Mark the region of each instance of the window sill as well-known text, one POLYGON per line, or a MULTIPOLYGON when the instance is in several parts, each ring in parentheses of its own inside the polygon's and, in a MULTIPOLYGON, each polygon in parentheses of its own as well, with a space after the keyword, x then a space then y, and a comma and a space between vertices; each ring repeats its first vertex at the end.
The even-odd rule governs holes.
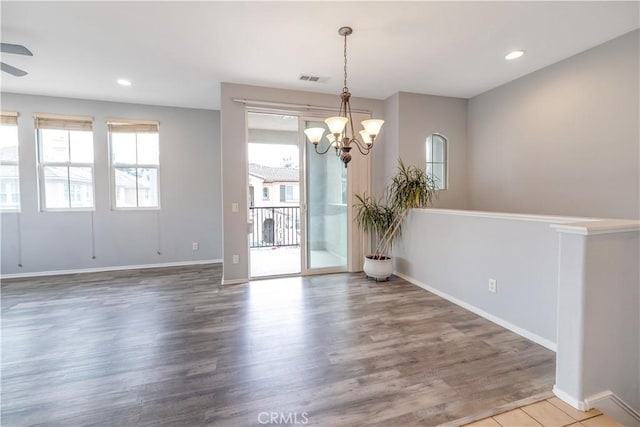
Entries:
POLYGON ((158 211, 162 209, 159 207, 121 207, 115 208, 117 207, 112 207, 111 211, 158 211))
POLYGON ((75 212, 94 212, 97 210, 94 208, 47 208, 45 209, 40 209, 40 212, 45 213, 56 213, 75 212))

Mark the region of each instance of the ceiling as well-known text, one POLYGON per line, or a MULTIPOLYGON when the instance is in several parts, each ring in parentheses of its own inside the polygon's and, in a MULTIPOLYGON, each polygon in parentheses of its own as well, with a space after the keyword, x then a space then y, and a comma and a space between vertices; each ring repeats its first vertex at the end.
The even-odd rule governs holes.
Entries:
POLYGON ((468 98, 631 31, 639 27, 639 2, 325 2, 12 2, 2 0, 1 32, 2 42, 26 45, 34 54, 34 58, 3 54, 3 61, 28 71, 28 77, 16 78, 2 73, 0 84, 3 92, 8 92, 211 109, 220 108, 220 81, 338 94, 342 87, 342 40, 336 29, 347 24, 355 29, 349 39, 349 86, 354 96, 383 99, 399 91, 403 91, 468 98), (528 53, 518 60, 506 62, 503 55, 514 49, 524 49, 528 53), (298 82, 299 74, 310 74, 326 78, 322 83, 298 82), (134 83, 129 87, 118 86, 117 78, 126 78, 134 83))

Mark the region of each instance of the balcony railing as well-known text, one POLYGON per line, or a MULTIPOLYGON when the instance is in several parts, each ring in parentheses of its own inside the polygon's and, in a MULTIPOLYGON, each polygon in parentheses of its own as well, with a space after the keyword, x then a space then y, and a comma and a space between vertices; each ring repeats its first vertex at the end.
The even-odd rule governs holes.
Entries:
POLYGON ((291 246, 298 246, 300 243, 300 208, 297 206, 282 206, 278 207, 250 207, 249 222, 250 220, 250 248, 268 247, 291 246))

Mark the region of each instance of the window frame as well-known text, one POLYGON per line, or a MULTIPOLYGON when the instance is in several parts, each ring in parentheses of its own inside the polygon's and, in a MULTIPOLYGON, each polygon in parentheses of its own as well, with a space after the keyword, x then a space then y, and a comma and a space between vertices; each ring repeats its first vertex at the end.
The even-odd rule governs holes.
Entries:
MULTIPOLYGON (((161 191, 160 158, 160 140, 159 123, 147 121, 139 122, 127 120, 113 119, 113 121, 107 121, 107 125, 114 124, 126 126, 130 125, 134 126, 138 124, 145 126, 157 126, 156 132, 137 132, 135 131, 119 133, 130 133, 135 134, 136 142, 136 163, 118 163, 114 161, 112 137, 113 132, 107 128, 108 150, 110 177, 110 188, 111 210, 116 211, 157 211, 161 210, 161 191), (155 169, 157 176, 157 206, 136 206, 118 207, 117 205, 116 168, 155 169), (137 163, 138 149, 138 133, 156 133, 158 136, 158 164, 137 163)), ((139 205, 139 199, 140 189, 136 186, 136 203, 139 205)))
MULTIPOLYGON (((39 209, 42 212, 96 212, 95 173, 95 141, 93 129, 93 122, 92 117, 82 121, 91 122, 91 131, 86 131, 91 133, 93 156, 94 161, 90 163, 80 162, 72 162, 69 154, 69 162, 50 162, 44 161, 43 141, 42 130, 52 129, 54 128, 35 126, 38 183, 39 209), (46 200, 46 189, 45 176, 44 172, 46 167, 62 167, 67 169, 68 196, 69 207, 47 207, 46 200), (92 203, 92 207, 71 207, 71 183, 69 175, 69 167, 79 167, 90 168, 91 172, 91 183, 92 203)), ((36 121, 41 117, 48 118, 58 118, 61 120, 66 120, 65 116, 43 115, 35 115, 36 121)), ((60 128, 55 130, 59 130, 66 131, 70 150, 71 144, 70 132, 78 130, 60 128)), ((72 122, 75 118, 68 118, 72 122)))
POLYGON ((10 126, 15 127, 17 146, 17 160, 4 160, 0 159, 0 168, 4 166, 14 166, 17 170, 17 184, 18 198, 17 207, 2 207, 0 204, 0 213, 20 213, 22 207, 20 177, 20 142, 18 125, 17 121, 18 113, 12 112, 0 112, 0 116, 2 116, 2 121, 0 126, 10 126), (4 123, 5 119, 13 123, 4 123))
POLYGON ((280 202, 283 203, 291 203, 300 202, 300 198, 299 191, 298 189, 298 199, 295 198, 295 188, 293 184, 288 184, 284 183, 286 184, 280 184, 280 202), (288 198, 288 190, 291 189, 291 198, 288 198), (283 187, 284 189, 284 201, 282 196, 283 194, 283 187))
POLYGON ((449 141, 447 137, 440 133, 435 132, 428 135, 425 141, 425 171, 427 174, 435 183, 433 170, 433 165, 443 165, 443 182, 441 183, 442 187, 436 187, 436 190, 441 191, 445 191, 448 189, 449 181, 448 173, 449 174, 448 160, 449 158, 448 152, 449 148, 449 141), (435 136, 441 138, 444 144, 443 151, 443 162, 428 161, 427 155, 429 150, 429 143, 431 146, 432 158, 433 156, 433 137, 435 136), (428 168, 429 163, 432 165, 432 171, 429 175, 428 168))

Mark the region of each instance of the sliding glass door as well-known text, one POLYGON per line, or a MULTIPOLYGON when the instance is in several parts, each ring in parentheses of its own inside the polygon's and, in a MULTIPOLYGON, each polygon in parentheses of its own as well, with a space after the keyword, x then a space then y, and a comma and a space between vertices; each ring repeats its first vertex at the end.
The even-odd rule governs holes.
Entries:
POLYGON ((249 112, 247 116, 248 156, 247 174, 248 192, 249 248, 250 274, 251 278, 299 274, 301 270, 301 197, 299 154, 300 139, 298 129, 300 119, 296 116, 271 113, 249 112))
MULTIPOLYGON (((353 158, 347 170, 332 147, 324 156, 316 153, 312 144, 306 138, 302 130, 312 127, 320 127, 328 130, 322 119, 297 116, 274 112, 250 111, 248 115, 248 160, 247 194, 249 207, 248 218, 250 274, 251 278, 299 274, 314 274, 347 271, 357 271, 361 268, 363 253, 369 244, 352 222, 352 211, 348 208, 354 204, 353 194, 368 192, 370 179, 369 157, 352 150, 353 158)), ((358 123, 369 117, 354 114, 354 121, 358 123)), ((319 146, 328 147, 327 138, 319 146)))
MULTIPOLYGON (((337 271, 343 271, 347 269, 348 237, 347 202, 348 194, 347 170, 339 159, 332 148, 324 155, 316 154, 312 144, 305 139, 306 160, 305 165, 306 220, 305 247, 305 273, 337 271)), ((304 129, 312 127, 327 127, 322 120, 304 120, 304 129)), ((326 139, 319 145, 326 147, 328 143, 326 139)))

